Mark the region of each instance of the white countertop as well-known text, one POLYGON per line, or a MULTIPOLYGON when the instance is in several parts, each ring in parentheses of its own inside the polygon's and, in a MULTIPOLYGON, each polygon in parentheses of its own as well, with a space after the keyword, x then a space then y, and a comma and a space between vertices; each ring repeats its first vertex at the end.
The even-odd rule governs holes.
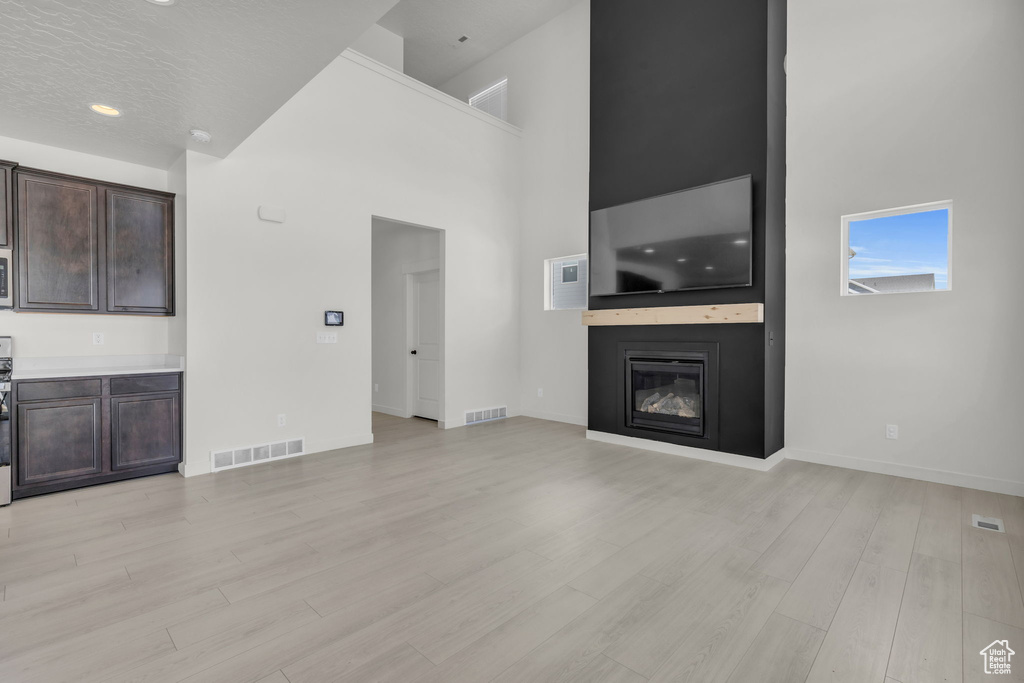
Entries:
POLYGON ((184 368, 184 357, 171 355, 138 355, 134 356, 97 356, 34 358, 14 358, 12 380, 92 376, 163 373, 183 372, 184 368))

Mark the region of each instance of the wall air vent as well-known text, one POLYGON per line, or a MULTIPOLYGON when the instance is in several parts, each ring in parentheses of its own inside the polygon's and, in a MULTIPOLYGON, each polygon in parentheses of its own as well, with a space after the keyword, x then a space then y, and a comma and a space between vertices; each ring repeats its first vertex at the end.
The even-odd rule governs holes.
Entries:
POLYGON ((482 422, 490 421, 507 417, 507 406, 501 406, 499 407, 466 411, 466 425, 482 422))
POLYGON ((305 455, 304 438, 298 438, 278 442, 220 450, 211 452, 211 470, 215 472, 227 469, 231 469, 269 461, 305 455))

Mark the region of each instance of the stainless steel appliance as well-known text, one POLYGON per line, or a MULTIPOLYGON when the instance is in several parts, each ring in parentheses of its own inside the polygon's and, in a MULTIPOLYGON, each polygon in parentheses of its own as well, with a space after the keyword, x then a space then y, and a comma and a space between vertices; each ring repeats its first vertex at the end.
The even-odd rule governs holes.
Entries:
MULTIPOLYGON (((13 254, 11 249, 0 249, 0 309, 13 308, 13 293, 12 282, 13 254)), ((5 356, 10 357, 8 352, 5 356)))
POLYGON ((11 504, 12 482, 12 469, 11 418, 9 409, 10 401, 11 377, 13 368, 12 351, 12 341, 10 337, 0 337, 0 506, 11 504))

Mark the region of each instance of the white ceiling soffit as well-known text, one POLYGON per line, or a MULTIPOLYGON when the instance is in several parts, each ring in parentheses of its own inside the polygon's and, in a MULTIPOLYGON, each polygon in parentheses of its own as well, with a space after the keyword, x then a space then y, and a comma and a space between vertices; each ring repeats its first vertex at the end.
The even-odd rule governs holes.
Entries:
POLYGON ((178 0, 165 7, 142 0, 0 0, 0 135, 165 168, 187 147, 222 157, 228 154, 263 122, 393 6, 397 0, 178 0), (120 118, 107 118, 89 111, 90 103, 101 103, 122 110, 120 118), (202 145, 188 140, 188 130, 198 128, 212 133, 213 143, 202 145))
POLYGON ((580 0, 402 0, 377 23, 405 39, 404 53, 405 73, 433 87, 439 87, 466 69, 547 22, 580 0), (463 43, 457 42, 462 35, 470 37, 463 43))

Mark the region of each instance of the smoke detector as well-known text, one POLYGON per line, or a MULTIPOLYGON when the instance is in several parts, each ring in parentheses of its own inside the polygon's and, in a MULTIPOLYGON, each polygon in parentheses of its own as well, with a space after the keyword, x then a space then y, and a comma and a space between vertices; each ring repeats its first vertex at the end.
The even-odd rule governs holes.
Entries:
POLYGON ((205 144, 211 142, 212 138, 211 134, 205 131, 198 129, 191 129, 189 132, 190 136, 194 141, 205 144))

